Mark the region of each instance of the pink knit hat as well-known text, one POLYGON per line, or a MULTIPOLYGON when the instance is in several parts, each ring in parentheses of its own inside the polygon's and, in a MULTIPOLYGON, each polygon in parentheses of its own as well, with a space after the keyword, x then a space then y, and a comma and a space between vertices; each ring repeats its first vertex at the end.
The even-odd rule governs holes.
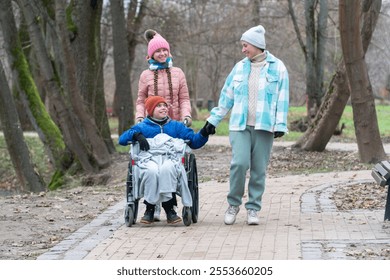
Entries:
POLYGON ((148 55, 151 59, 153 55, 158 49, 163 48, 167 49, 170 54, 170 49, 169 44, 162 36, 155 31, 153 30, 147 30, 145 33, 145 37, 148 42, 148 55))

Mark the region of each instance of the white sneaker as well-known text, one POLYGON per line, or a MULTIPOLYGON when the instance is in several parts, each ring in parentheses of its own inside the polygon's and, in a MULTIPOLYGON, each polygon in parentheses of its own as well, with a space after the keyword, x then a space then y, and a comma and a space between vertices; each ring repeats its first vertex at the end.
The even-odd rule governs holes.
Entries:
POLYGON ((154 217, 154 221, 160 221, 160 217, 161 207, 160 205, 156 205, 155 208, 154 217))
POLYGON ((248 209, 247 212, 247 221, 248 225, 259 225, 259 219, 257 213, 257 211, 253 209, 248 209))
POLYGON ((234 224, 234 223, 236 219, 236 215, 237 215, 239 211, 239 207, 237 206, 229 206, 226 212, 225 213, 224 222, 226 225, 230 225, 234 224))

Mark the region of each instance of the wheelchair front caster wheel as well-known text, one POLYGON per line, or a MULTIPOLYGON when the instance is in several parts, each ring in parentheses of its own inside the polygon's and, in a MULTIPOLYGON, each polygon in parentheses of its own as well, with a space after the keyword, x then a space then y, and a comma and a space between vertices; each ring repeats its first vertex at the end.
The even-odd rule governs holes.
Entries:
POLYGON ((189 207, 183 207, 182 213, 182 217, 184 225, 188 226, 191 225, 192 219, 192 215, 191 208, 189 207))
POLYGON ((134 221, 134 211, 132 207, 130 206, 126 206, 124 215, 125 221, 125 223, 127 227, 131 227, 133 225, 134 221))

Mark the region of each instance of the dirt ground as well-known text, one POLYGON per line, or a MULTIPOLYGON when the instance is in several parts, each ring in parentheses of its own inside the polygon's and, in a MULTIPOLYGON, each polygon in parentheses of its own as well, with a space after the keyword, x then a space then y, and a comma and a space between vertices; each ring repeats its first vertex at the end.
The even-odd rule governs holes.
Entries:
MULTIPOLYGON (((5 196, 0 197, 0 259, 22 260, 35 259, 69 235, 93 219, 108 207, 124 199, 125 191, 125 182, 128 159, 128 154, 114 155, 112 166, 104 171, 96 178, 84 178, 85 185, 45 193, 5 196), (94 186, 89 186, 90 182, 95 182, 94 186)), ((268 173, 268 177, 276 177, 294 174, 303 174, 316 172, 372 169, 367 165, 360 164, 357 153, 353 152, 326 151, 321 153, 296 151, 290 148, 274 147, 268 173)), ((228 181, 229 177, 229 165, 231 154, 230 147, 207 145, 204 148, 194 151, 197 162, 199 182, 211 180, 228 181)), ((386 188, 380 188, 374 184, 366 184, 362 186, 354 186, 338 190, 333 197, 337 206, 344 210, 361 208, 370 209, 383 208, 386 200, 386 188)), ((390 252, 385 252, 386 256, 390 257, 390 252)))

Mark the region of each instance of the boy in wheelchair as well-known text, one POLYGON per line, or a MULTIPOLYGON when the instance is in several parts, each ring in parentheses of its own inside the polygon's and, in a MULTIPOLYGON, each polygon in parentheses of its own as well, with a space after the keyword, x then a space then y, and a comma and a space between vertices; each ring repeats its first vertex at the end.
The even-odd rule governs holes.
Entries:
MULTIPOLYGON (((216 132, 206 123, 204 127, 197 133, 182 123, 168 118, 168 105, 165 99, 160 96, 149 96, 145 102, 145 108, 148 114, 144 121, 135 125, 123 133, 119 138, 119 144, 125 146, 132 142, 138 142, 140 150, 148 152, 153 155, 150 150, 150 144, 146 138, 154 138, 163 133, 173 138, 177 138, 188 141, 189 148, 198 149, 205 145, 208 140, 208 136, 216 132)), ((182 221, 179 217, 174 209, 174 199, 171 194, 166 193, 162 194, 158 193, 161 189, 168 189, 172 186, 164 187, 164 185, 171 184, 177 180, 175 173, 175 165, 171 163, 169 159, 166 159, 158 164, 149 160, 146 170, 141 179, 145 188, 144 193, 144 203, 146 206, 146 210, 140 222, 147 224, 151 224, 154 219, 155 204, 162 201, 162 206, 167 216, 167 222, 171 225, 182 221)))

